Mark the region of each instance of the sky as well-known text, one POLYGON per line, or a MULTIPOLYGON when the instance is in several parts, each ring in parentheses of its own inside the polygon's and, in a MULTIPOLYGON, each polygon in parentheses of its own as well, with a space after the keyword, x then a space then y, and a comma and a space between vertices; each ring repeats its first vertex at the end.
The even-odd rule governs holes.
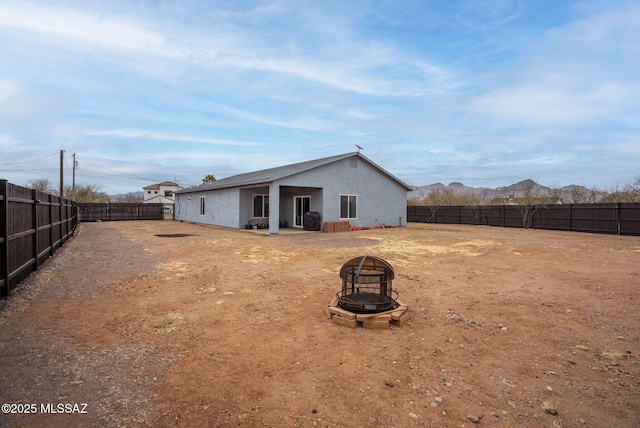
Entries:
POLYGON ((76 185, 96 185, 107 194, 134 192, 161 181, 176 181, 182 186, 198 185, 208 173, 216 178, 355 151, 360 145, 365 156, 409 185, 461 182, 469 186, 503 187, 528 178, 553 188, 573 184, 609 189, 631 183, 640 173, 640 2, 619 0, 570 1, 566 0, 264 0, 102 0, 0 1, 0 177, 22 186, 33 179, 48 178, 55 187, 59 185, 60 150, 64 150, 64 184, 70 184, 74 153, 77 161, 76 185))

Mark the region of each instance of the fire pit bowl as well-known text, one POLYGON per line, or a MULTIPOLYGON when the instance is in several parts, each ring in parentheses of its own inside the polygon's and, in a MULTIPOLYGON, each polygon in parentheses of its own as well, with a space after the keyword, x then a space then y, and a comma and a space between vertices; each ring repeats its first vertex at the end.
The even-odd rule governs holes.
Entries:
POLYGON ((342 289, 337 294, 337 302, 339 307, 348 311, 359 314, 379 313, 395 309, 397 305, 398 292, 392 289, 392 281, 394 277, 394 271, 390 264, 380 258, 366 255, 361 257, 354 258, 345 263, 340 270, 340 276, 342 280, 342 289))

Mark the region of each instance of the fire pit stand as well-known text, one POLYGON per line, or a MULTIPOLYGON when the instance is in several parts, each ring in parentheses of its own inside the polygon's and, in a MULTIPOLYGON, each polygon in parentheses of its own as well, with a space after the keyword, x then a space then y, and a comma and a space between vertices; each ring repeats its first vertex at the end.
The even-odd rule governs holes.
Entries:
POLYGON ((398 301, 398 292, 392 288, 392 284, 395 274, 391 265, 381 258, 365 255, 350 260, 341 267, 340 274, 342 281, 342 289, 336 295, 327 308, 327 313, 332 322, 354 328, 362 324, 366 328, 389 328, 389 324, 401 326, 408 320, 408 310, 407 306, 398 301))

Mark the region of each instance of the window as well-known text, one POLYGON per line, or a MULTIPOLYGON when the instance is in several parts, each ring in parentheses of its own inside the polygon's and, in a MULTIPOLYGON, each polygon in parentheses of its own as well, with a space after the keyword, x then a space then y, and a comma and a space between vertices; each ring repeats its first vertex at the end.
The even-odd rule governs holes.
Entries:
POLYGON ((340 195, 340 219, 353 219, 357 218, 357 195, 340 195))
POLYGON ((205 214, 205 198, 206 197, 202 196, 200 198, 200 215, 204 216, 205 214))
POLYGON ((173 192, 169 190, 165 190, 164 195, 166 197, 171 197, 173 196, 173 192))
POLYGON ((264 217, 269 217, 269 195, 253 195, 253 218, 264 217))
POLYGON ((147 193, 150 194, 151 194, 151 190, 148 190, 147 193))

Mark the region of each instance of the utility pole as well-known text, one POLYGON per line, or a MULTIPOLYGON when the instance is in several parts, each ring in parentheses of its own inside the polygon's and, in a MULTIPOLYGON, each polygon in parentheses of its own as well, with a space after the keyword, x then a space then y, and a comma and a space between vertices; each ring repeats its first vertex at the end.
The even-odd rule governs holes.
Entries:
POLYGON ((76 159, 76 153, 73 154, 73 159, 72 178, 72 193, 71 197, 73 201, 74 200, 76 199, 76 194, 75 196, 76 191, 75 186, 75 173, 77 164, 76 159))
POLYGON ((64 187, 63 178, 63 168, 64 154, 64 150, 60 150, 60 198, 63 198, 64 187))

